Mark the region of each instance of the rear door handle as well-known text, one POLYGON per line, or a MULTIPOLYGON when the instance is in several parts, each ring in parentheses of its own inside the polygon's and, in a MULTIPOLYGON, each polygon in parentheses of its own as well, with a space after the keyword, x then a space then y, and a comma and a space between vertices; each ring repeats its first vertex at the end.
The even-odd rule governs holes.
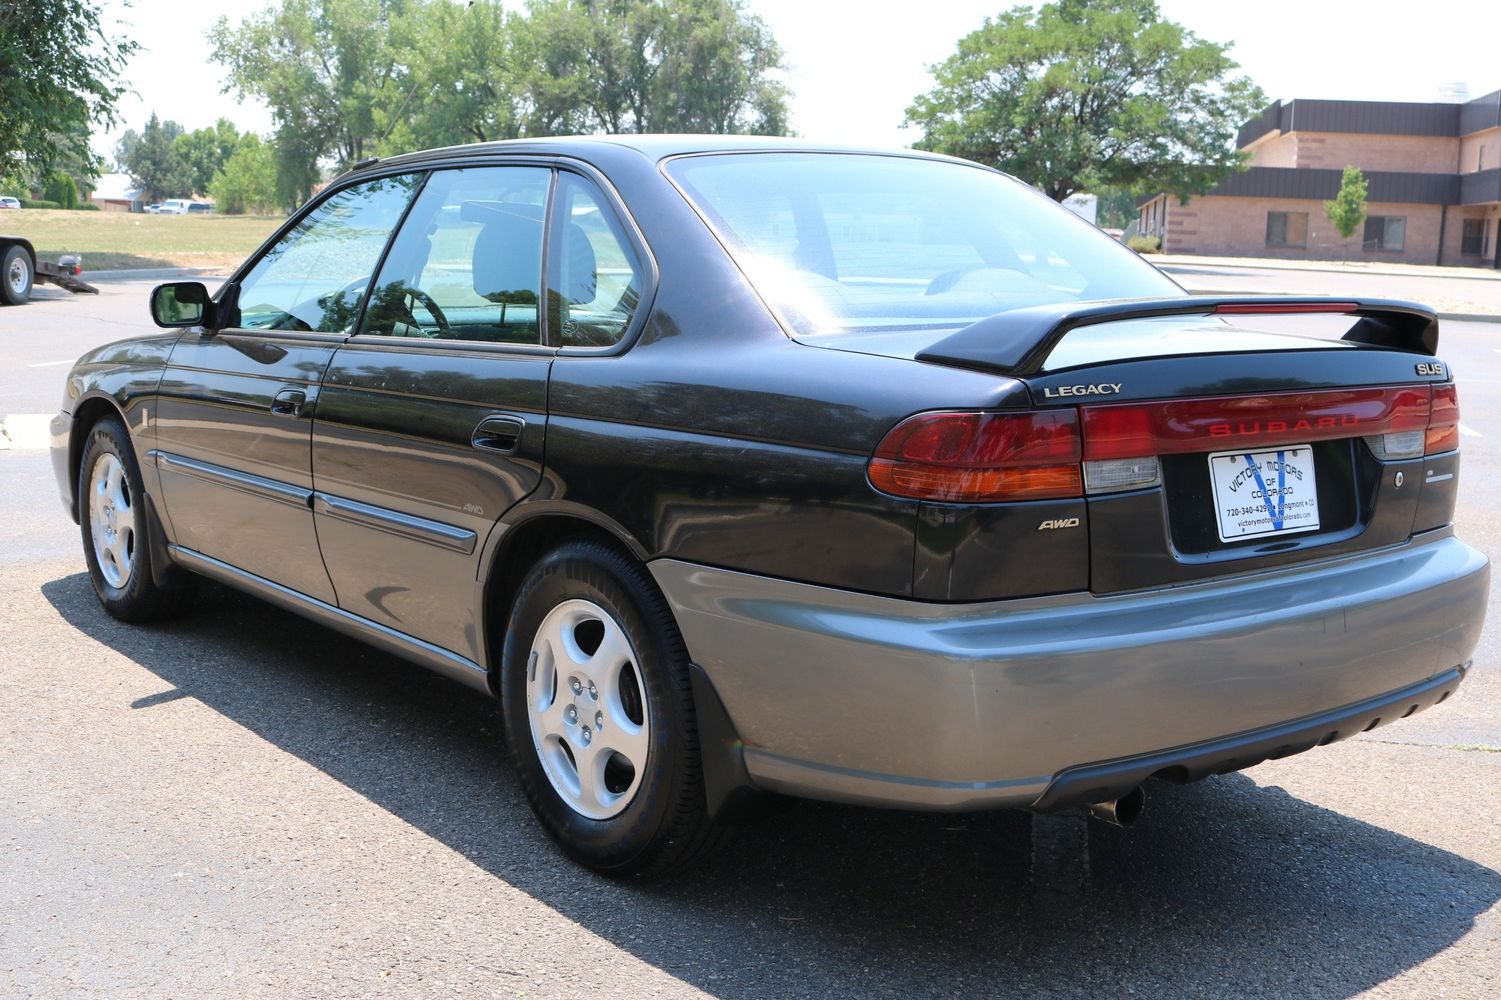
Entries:
POLYGON ((521 418, 508 416, 492 416, 481 420, 473 432, 471 443, 475 448, 509 454, 516 450, 526 423, 521 418))
POLYGON ((299 417, 306 402, 306 396, 304 391, 295 389, 284 389, 277 393, 273 399, 270 410, 271 414, 295 417, 299 417))

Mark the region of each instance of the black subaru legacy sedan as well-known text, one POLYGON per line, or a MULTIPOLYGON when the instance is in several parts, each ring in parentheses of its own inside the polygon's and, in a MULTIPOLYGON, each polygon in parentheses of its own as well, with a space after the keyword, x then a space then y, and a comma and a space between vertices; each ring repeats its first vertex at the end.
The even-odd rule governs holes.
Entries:
POLYGON ((920 153, 828 149, 786 140, 644 136, 489 143, 366 162, 329 185, 212 294, 192 281, 158 286, 150 306, 164 333, 101 347, 77 362, 53 428, 54 465, 101 603, 115 617, 141 623, 185 610, 201 576, 240 588, 499 698, 520 780, 542 824, 571 858, 614 876, 664 872, 699 853, 760 797, 777 794, 926 810, 1079 807, 1129 822, 1148 778, 1189 781, 1309 749, 1403 718, 1451 696, 1469 668, 1487 602, 1488 562, 1454 535, 1459 407, 1432 311, 1403 301, 1191 297, 1149 264, 1021 183, 978 165, 920 153))

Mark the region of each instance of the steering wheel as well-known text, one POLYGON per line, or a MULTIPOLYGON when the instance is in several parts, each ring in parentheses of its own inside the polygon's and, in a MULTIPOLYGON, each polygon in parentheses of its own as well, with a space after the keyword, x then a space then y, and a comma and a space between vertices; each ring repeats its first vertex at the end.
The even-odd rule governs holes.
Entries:
POLYGON ((452 333, 452 327, 448 319, 442 310, 429 294, 415 287, 408 286, 404 288, 403 309, 413 325, 419 327, 421 326, 409 306, 405 304, 405 299, 410 299, 420 305, 429 312, 438 325, 437 331, 428 336, 436 336, 452 333))

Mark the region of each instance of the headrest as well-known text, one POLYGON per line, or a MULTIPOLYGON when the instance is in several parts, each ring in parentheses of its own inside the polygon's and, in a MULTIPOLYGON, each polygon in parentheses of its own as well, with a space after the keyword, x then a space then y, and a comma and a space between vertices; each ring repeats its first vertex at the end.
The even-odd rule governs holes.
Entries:
POLYGON ((589 303, 595 299, 597 292, 597 262, 595 253, 585 230, 576 223, 569 223, 564 230, 562 254, 562 272, 559 283, 560 289, 567 300, 574 304, 589 303))
POLYGON ((465 202, 460 209, 460 219, 483 224, 474 244, 472 278, 474 292, 491 302, 536 304, 541 272, 542 240, 542 211, 539 206, 496 202, 465 202))

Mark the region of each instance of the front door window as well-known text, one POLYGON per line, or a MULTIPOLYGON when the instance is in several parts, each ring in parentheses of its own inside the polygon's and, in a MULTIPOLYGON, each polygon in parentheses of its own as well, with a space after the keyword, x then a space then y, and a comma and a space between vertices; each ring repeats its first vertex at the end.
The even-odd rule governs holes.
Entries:
POLYGON ((240 284, 238 328, 351 333, 366 289, 385 246, 423 175, 411 174, 370 180, 336 193, 310 212, 256 263, 240 284))

